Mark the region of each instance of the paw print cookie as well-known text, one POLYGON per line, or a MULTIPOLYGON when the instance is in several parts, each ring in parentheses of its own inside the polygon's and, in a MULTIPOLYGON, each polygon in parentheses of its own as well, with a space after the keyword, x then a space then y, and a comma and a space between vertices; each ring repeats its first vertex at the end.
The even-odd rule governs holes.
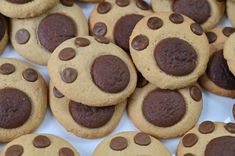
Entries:
POLYGON ((98 107, 114 105, 120 103, 124 101, 131 95, 135 88, 137 79, 136 72, 135 68, 131 60, 127 54, 120 48, 112 43, 106 38, 102 37, 95 37, 83 36, 68 40, 61 44, 54 52, 49 60, 48 65, 49 74, 54 84, 68 99, 85 104, 92 106, 98 106, 98 107))
POLYGON ((80 155, 74 147, 69 143, 63 139, 53 135, 47 134, 29 134, 20 137, 7 144, 0 152, 0 156, 38 156, 42 155, 47 156, 47 155, 54 156, 80 156, 80 155))
POLYGON ((217 122, 205 121, 200 124, 200 125, 195 127, 186 134, 181 140, 178 146, 177 152, 177 156, 231 156, 235 155, 235 124, 233 123, 228 123, 228 124, 217 122))
POLYGON ((195 21, 196 23, 201 24, 204 30, 209 30, 215 27, 219 22, 222 17, 223 17, 225 9, 225 1, 223 0, 152 0, 152 7, 154 11, 159 12, 174 12, 182 14, 189 17, 195 21))
POLYGON ((195 125, 201 113, 202 109, 202 94, 200 89, 197 84, 184 89, 176 90, 159 89, 155 85, 149 84, 144 87, 136 90, 130 98, 128 102, 128 114, 134 124, 142 131, 155 137, 160 138, 171 138, 183 135, 185 133, 195 125))
POLYGON ((233 0, 227 0, 226 3, 226 9, 228 18, 231 24, 235 27, 235 1, 233 0))
POLYGON ((0 3, 0 12, 6 16, 12 18, 25 18, 34 17, 44 13, 45 12, 51 8, 56 4, 58 0, 1 0, 0 3))
POLYGON ((0 61, 0 115, 0 142, 8 142, 22 135, 30 133, 38 127, 44 118, 46 112, 47 106, 47 88, 45 83, 43 79, 39 74, 34 68, 27 64, 14 59, 9 59, 1 58, 0 61))
POLYGON ((8 35, 8 26, 6 18, 1 14, 0 15, 0 53, 3 52, 8 43, 9 38, 8 35))
POLYGON ((111 40, 111 41, 115 43, 125 51, 129 54, 129 38, 136 24, 137 23, 145 16, 152 14, 151 8, 150 7, 147 3, 142 0, 108 0, 97 4, 97 5, 94 9, 91 15, 89 20, 91 33, 96 36, 104 36, 111 40))
POLYGON ((197 24, 187 17, 176 13, 166 13, 157 13, 147 17, 145 17, 138 23, 134 29, 130 38, 130 50, 133 61, 137 68, 149 82, 156 85, 161 88, 166 89, 173 89, 186 87, 196 82, 199 76, 203 74, 206 68, 209 57, 209 46, 206 35, 203 33, 203 29, 197 24))
POLYGON ((61 1, 52 9, 48 12, 38 17, 26 19, 12 19, 11 22, 12 31, 11 34, 11 41, 14 48, 19 54, 36 64, 47 65, 48 60, 51 54, 60 44, 66 40, 70 39, 79 35, 88 35, 88 28, 85 17, 80 7, 74 3, 75 4, 65 3, 68 1, 61 1))
POLYGON ((153 156, 157 155, 166 156, 171 156, 171 154, 169 151, 161 142, 154 138, 144 133, 130 132, 123 132, 107 138, 100 143, 96 148, 93 154, 93 156, 103 156, 105 152, 105 155, 114 156, 131 156, 129 155, 138 156, 153 156))
POLYGON ((235 45, 234 47, 235 41, 234 41, 235 39, 235 33, 231 35, 226 42, 224 48, 224 57, 227 61, 228 66, 230 70, 233 74, 234 76, 235 74, 235 64, 234 62, 235 58, 234 60, 235 54, 235 45))
POLYGON ((85 138, 97 138, 102 137, 112 132, 119 122, 125 110, 126 106, 126 101, 122 102, 119 104, 113 106, 99 107, 94 107, 86 105, 73 101, 72 101, 67 98, 50 82, 50 107, 52 112, 55 117, 61 124, 64 128, 70 132, 78 136, 85 138))

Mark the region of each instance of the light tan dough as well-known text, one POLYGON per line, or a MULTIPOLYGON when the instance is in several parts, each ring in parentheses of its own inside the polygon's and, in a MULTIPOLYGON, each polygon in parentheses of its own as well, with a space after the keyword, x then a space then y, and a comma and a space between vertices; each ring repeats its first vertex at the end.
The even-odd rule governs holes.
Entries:
POLYGON ((226 3, 226 9, 228 18, 231 24, 235 27, 235 1, 233 0, 227 0, 226 3))
POLYGON ((227 61, 228 65, 228 66, 230 70, 233 74, 234 76, 235 74, 235 64, 234 60, 235 56, 235 33, 233 34, 232 34, 226 42, 224 48, 224 56, 227 61))
POLYGON ((2 53, 5 49, 7 45, 9 40, 8 31, 8 24, 6 18, 1 14, 0 13, 0 18, 1 22, 0 23, 4 24, 5 25, 4 28, 0 28, 1 29, 6 29, 4 31, 4 35, 3 36, 0 40, 0 53, 2 53))

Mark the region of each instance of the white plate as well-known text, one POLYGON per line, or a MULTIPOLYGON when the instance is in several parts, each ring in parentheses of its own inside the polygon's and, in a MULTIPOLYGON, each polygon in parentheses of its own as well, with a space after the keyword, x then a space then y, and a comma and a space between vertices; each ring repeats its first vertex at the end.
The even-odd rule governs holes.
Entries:
MULTIPOLYGON (((105 138, 91 140, 85 139, 80 138, 68 132, 55 120, 50 111, 48 111, 46 116, 43 122, 39 128, 35 133, 46 133, 53 134, 59 136, 63 138, 69 142, 80 152, 81 156, 91 156, 97 144, 98 144, 105 138)), ((203 98, 204 102, 203 106, 204 108, 198 123, 206 120, 226 122, 233 122, 234 120, 232 116, 232 107, 235 100, 228 98, 221 97, 204 91, 203 94, 203 98)), ((125 113, 116 129, 109 135, 115 134, 119 132, 128 131, 136 131, 138 130, 132 123, 128 117, 126 112, 125 113)), ((171 139, 167 140, 161 140, 168 148, 172 153, 172 155, 175 155, 179 139, 171 139)), ((14 51, 11 46, 8 46, 2 56, 3 57, 16 58, 28 62, 28 61, 23 58, 16 53, 14 51)), ((49 79, 46 67, 33 64, 29 62, 31 64, 39 70, 39 71, 44 77, 48 83, 49 79)), ((83 10, 87 18, 88 18, 93 6, 92 4, 79 3, 83 10)), ((226 25, 230 25, 227 19, 225 17, 220 24, 224 26, 226 25)), ((3 145, 0 146, 3 147, 3 145)))

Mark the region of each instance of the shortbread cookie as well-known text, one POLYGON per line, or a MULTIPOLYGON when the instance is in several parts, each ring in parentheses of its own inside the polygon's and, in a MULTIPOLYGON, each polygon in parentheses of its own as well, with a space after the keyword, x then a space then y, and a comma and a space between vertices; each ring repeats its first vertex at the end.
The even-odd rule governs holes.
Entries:
POLYGON ((157 13, 147 17, 145 17, 136 25, 130 38, 130 50, 133 61, 137 68, 149 82, 158 86, 164 89, 171 89, 182 88, 190 85, 195 83, 199 76, 203 74, 206 68, 208 62, 209 56, 209 46, 207 38, 200 26, 187 17, 179 14, 162 12, 163 13, 157 13))
POLYGON ((78 5, 74 4, 67 3, 62 1, 63 2, 59 3, 52 9, 48 12, 38 17, 27 19, 12 19, 11 22, 12 26, 11 37, 11 41, 13 46, 18 53, 27 59, 35 63, 39 64, 46 65, 50 56, 54 49, 64 41, 70 39, 79 35, 88 35, 88 28, 85 17, 81 9, 78 5))
POLYGON ((200 89, 197 84, 184 89, 176 90, 159 89, 155 85, 149 84, 144 87, 136 90, 129 100, 128 105, 128 112, 129 116, 135 125, 142 131, 155 137, 160 138, 171 138, 183 135, 195 125, 201 113, 202 109, 202 94, 200 89))
POLYGON ((231 156, 235 155, 235 124, 233 123, 228 123, 228 124, 216 122, 215 123, 210 121, 205 121, 200 124, 200 125, 195 127, 186 134, 181 140, 178 146, 177 152, 177 156, 231 156))
POLYGON ((226 3, 226 9, 228 18, 231 24, 235 27, 235 1, 233 0, 227 0, 226 3))
POLYGON ((95 107, 89 106, 76 102, 70 100, 63 95, 57 88, 53 86, 52 82, 50 82, 50 107, 53 114, 58 121, 65 129, 74 134, 81 137, 86 138, 97 138, 102 137, 112 132, 119 122, 125 110, 126 106, 126 101, 114 106, 100 107, 95 107))
POLYGON ((8 26, 6 18, 1 14, 0 15, 0 53, 2 53, 7 45, 8 43, 9 38, 8 33, 8 26))
POLYGON ((30 133, 38 127, 44 118, 46 112, 47 106, 47 90, 46 85, 43 79, 39 74, 33 67, 28 64, 19 61, 14 59, 7 59, 1 58, 0 61, 0 123, 0 142, 8 142, 22 135, 30 133))
POLYGON ((232 34, 226 42, 224 48, 224 56, 227 61, 228 65, 228 66, 230 70, 233 74, 234 76, 235 74, 235 65, 234 60, 235 62, 235 33, 233 34, 232 34))
POLYGON ((71 39, 61 44, 54 52, 49 60, 48 65, 49 74, 54 84, 67 98, 77 102, 83 103, 92 106, 97 106, 99 107, 113 105, 120 103, 127 99, 131 95, 135 88, 137 79, 136 72, 135 68, 131 60, 127 54, 120 48, 112 43, 106 38, 102 37, 94 37, 84 36, 71 39))
POLYGON ((96 36, 104 36, 106 37, 116 44, 128 53, 129 53, 129 38, 131 34, 133 29, 138 21, 140 21, 144 16, 152 14, 151 8, 150 7, 147 3, 142 0, 107 0, 107 1, 97 4, 92 13, 89 20, 91 33, 96 36))
POLYGON ((0 156, 80 156, 76 149, 69 143, 63 139, 53 135, 47 134, 29 134, 20 137, 7 144, 3 149, 0 154, 0 156))
POLYGON ((231 34, 235 32, 235 28, 231 27, 217 27, 211 30, 206 32, 207 37, 210 45, 210 48, 211 54, 216 51, 223 49, 224 47, 225 42, 231 34))
POLYGON ((96 148, 93 154, 93 156, 103 156, 104 154, 110 156, 155 156, 159 155, 164 156, 171 156, 171 154, 169 151, 161 142, 154 138, 144 133, 130 132, 123 132, 107 138, 100 143, 96 148))
POLYGON ((225 9, 225 1, 223 0, 152 0, 152 6, 154 11, 159 12, 174 12, 186 15, 187 16, 194 20, 196 23, 201 24, 204 30, 209 30, 215 27, 219 22, 222 17, 223 17, 225 9))
MULTIPOLYGON (((1 0, 0 3, 0 12, 6 16, 13 18, 27 18, 37 16, 43 13, 44 13, 55 5, 60 0, 1 0)), ((64 1, 66 0, 62 0, 60 1, 64 1)))

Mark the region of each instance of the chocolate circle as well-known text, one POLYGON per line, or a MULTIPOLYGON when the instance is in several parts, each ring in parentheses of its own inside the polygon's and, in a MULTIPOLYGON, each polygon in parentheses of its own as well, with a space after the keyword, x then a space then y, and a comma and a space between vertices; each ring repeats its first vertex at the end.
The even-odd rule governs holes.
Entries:
POLYGON ((198 129, 200 133, 204 134, 208 134, 213 132, 215 130, 215 126, 213 122, 209 121, 205 121, 203 122, 199 125, 199 129, 198 129))
POLYGON ((102 55, 104 56, 100 56, 95 59, 93 64, 91 68, 91 74, 93 81, 97 87, 103 91, 109 93, 118 93, 122 91, 128 86, 130 79, 130 73, 127 64, 120 59, 119 57, 112 55, 102 55))
POLYGON ((147 145, 151 144, 151 140, 150 136, 144 133, 140 132, 141 133, 136 134, 134 138, 134 142, 139 145, 142 146, 149 146, 147 145))
POLYGON ((180 121, 184 116, 186 112, 186 104, 184 98, 178 91, 174 91, 165 89, 156 89, 148 94, 144 99, 142 108, 143 114, 147 121, 148 121, 154 125, 160 127, 169 127, 174 125, 180 121))
POLYGON ((55 49, 58 46, 63 42, 76 36, 77 36, 77 30, 76 25, 73 20, 69 17, 65 15, 58 13, 53 13, 55 14, 50 14, 43 19, 40 23, 38 27, 37 33, 38 35, 38 39, 41 45, 50 52, 52 53, 55 49))
POLYGON ((133 30, 135 26, 143 17, 142 15, 134 14, 130 14, 128 15, 122 16, 116 23, 114 27, 114 33, 113 31, 114 39, 115 43, 124 50, 129 53, 129 39, 133 30))
POLYGON ((186 154, 183 155, 185 156, 194 156, 194 155, 190 153, 186 153, 186 154))
POLYGON ((55 87, 53 87, 53 93, 55 97, 59 98, 63 98, 65 96, 55 87))
POLYGON ((24 79, 30 82, 35 82, 38 78, 38 74, 35 70, 31 68, 26 68, 28 69, 24 70, 22 74, 24 79))
POLYGON ((148 19, 147 26, 151 29, 155 30, 161 28, 163 26, 163 22, 162 19, 161 19, 157 17, 152 17, 148 19))
POLYGON ((169 18, 171 22, 173 22, 175 24, 180 24, 184 22, 184 17, 181 15, 177 13, 172 13, 169 18))
POLYGON ((150 8, 151 7, 147 4, 149 3, 147 3, 143 0, 136 0, 136 6, 141 9, 144 10, 149 10, 150 8))
POLYGON ((35 137, 33 141, 33 143, 34 147, 39 148, 45 148, 49 146, 50 146, 51 142, 49 138, 45 136, 41 135, 40 135, 36 137, 35 137))
POLYGON ((132 48, 138 51, 139 51, 143 50, 148 47, 149 43, 149 40, 147 36, 143 35, 138 35, 132 40, 131 44, 132 48))
POLYGON ((235 134, 235 123, 228 123, 223 127, 229 132, 235 134))
POLYGON ((197 53, 190 43, 189 45, 187 41, 177 38, 168 38, 161 40, 156 46, 154 52, 154 56, 157 64, 161 70, 170 75, 177 76, 185 76, 193 72, 196 67, 197 61, 197 53))
POLYGON ((116 137, 111 140, 110 144, 110 148, 113 150, 117 151, 121 151, 127 148, 128 146, 128 142, 126 138, 119 136, 120 137, 116 137))
POLYGON ((70 83, 74 82, 77 78, 78 75, 77 70, 76 70, 72 68, 65 68, 60 75, 62 80, 66 83, 70 83))
POLYGON ((211 14, 211 11, 210 6, 207 0, 174 0, 173 4, 172 2, 172 7, 173 11, 178 13, 183 14, 189 17, 195 21, 197 23, 201 24, 207 21, 209 18, 211 14))
POLYGON ((217 39, 217 35, 213 32, 206 32, 207 40, 208 38, 209 44, 210 44, 214 43, 217 39))
POLYGON ((1 65, 0 68, 0 73, 4 75, 8 75, 14 73, 15 71, 15 66, 13 64, 9 63, 5 63, 1 65))
POLYGON ((204 33, 203 29, 200 25, 196 23, 192 23, 190 26, 191 29, 193 33, 200 36, 201 35, 204 33))
POLYGON ((68 47, 70 48, 65 48, 60 51, 59 55, 59 59, 63 61, 67 61, 73 59, 76 55, 76 51, 72 48, 68 47))
POLYGON ((59 156, 74 156, 74 152, 69 148, 65 147, 63 149, 62 147, 59 151, 59 156))
POLYGON ((21 156, 23 154, 24 150, 22 146, 20 145, 14 145, 9 147, 8 147, 5 153, 5 156, 21 156))
POLYGON ((192 98, 193 99, 196 101, 200 101, 202 98, 202 93, 200 88, 196 86, 191 86, 190 89, 190 95, 192 98))
POLYGON ((60 0, 60 1, 64 6, 68 6, 69 7, 73 6, 74 2, 74 0, 60 0))
POLYGON ((197 135, 193 133, 188 133, 190 134, 187 134, 183 137, 182 142, 185 148, 186 147, 191 147, 195 145, 198 141, 198 139, 197 135))
POLYGON ((90 41, 88 39, 80 37, 77 37, 75 40, 75 45, 76 45, 80 47, 85 47, 90 45, 90 41))
POLYGON ((228 67, 227 62, 224 58, 223 54, 223 50, 221 50, 216 52, 210 57, 210 59, 207 68, 206 72, 210 80, 216 84, 218 86, 225 89, 230 90, 234 90, 235 88, 235 77, 231 72, 228 67))
POLYGON ((20 4, 24 4, 32 1, 34 0, 7 0, 8 2, 13 3, 20 4))
POLYGON ((130 4, 130 0, 115 0, 115 2, 118 6, 123 7, 128 6, 130 4))
POLYGON ((225 36, 228 37, 235 32, 235 28, 231 27, 224 27, 222 31, 225 36))
POLYGON ((1 13, 0 15, 0 42, 2 40, 6 32, 6 28, 5 19, 3 15, 1 13))
POLYGON ((30 97, 25 93, 24 92, 14 88, 4 88, 0 90, 0 127, 6 129, 11 129, 19 127, 23 125, 29 118, 31 113, 32 107, 32 105, 30 97))
POLYGON ((107 38, 102 36, 96 36, 95 39, 97 42, 104 44, 109 44, 110 42, 111 41, 107 38))
POLYGON ((79 124, 85 127, 90 128, 98 128, 104 126, 111 119, 113 115, 115 110, 115 106, 99 107, 95 107, 89 106, 79 103, 72 101, 70 101, 69 106, 70 113, 73 119, 79 124))
POLYGON ((207 145, 205 151, 205 156, 234 156, 235 154, 235 137, 231 136, 221 136, 223 137, 218 137, 211 140, 207 145))
POLYGON ((109 12, 110 11, 112 7, 110 3, 108 2, 102 2, 98 4, 97 8, 97 12, 101 14, 105 14, 109 12))
POLYGON ((102 22, 99 22, 95 24, 93 28, 93 34, 96 36, 104 36, 107 32, 107 28, 106 24, 102 22))
POLYGON ((24 29, 21 29, 17 31, 15 35, 15 39, 18 44, 25 44, 29 41, 30 37, 30 32, 29 34, 28 30, 24 29))

